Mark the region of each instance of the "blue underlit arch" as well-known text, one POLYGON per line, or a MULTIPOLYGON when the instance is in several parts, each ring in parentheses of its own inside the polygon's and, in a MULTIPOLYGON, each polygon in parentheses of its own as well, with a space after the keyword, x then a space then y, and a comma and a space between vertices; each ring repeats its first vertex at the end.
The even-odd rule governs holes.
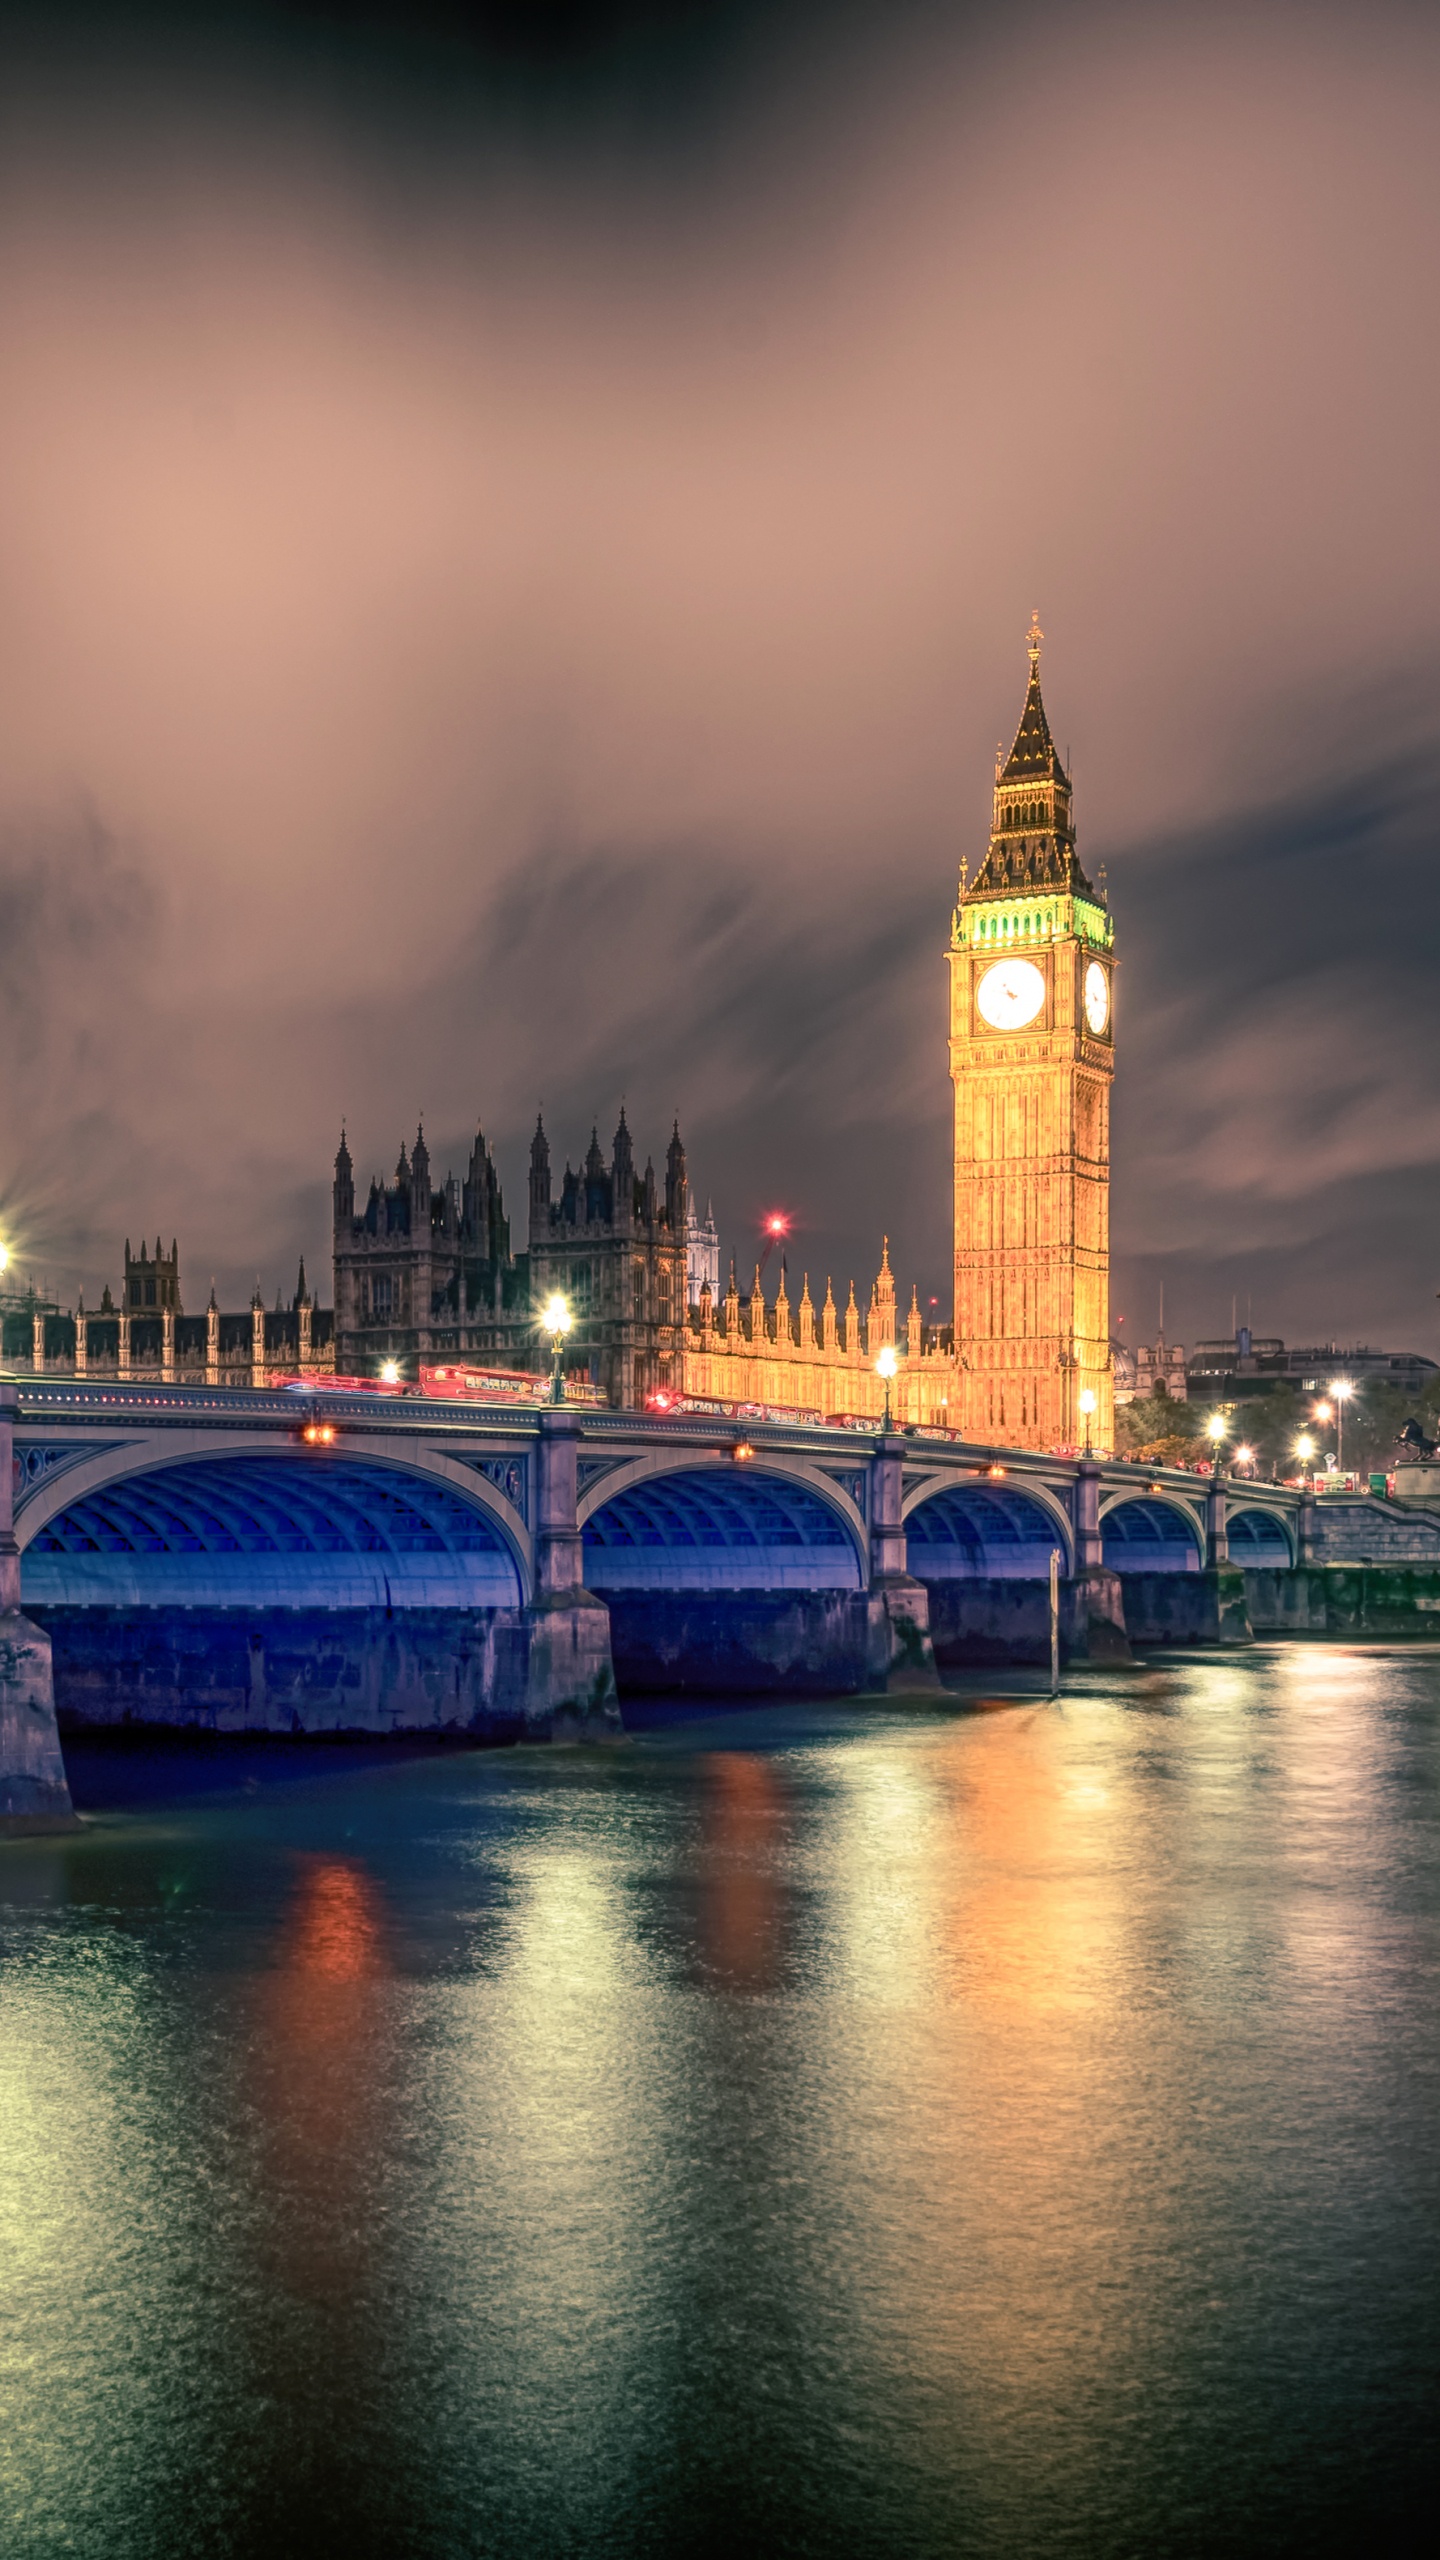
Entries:
POLYGON ((1229 1511, 1227 1530, 1231 1562, 1244 1567, 1289 1569, 1294 1561, 1291 1540, 1283 1520, 1273 1512, 1259 1506, 1247 1506, 1229 1511))
POLYGON ((864 1583, 856 1543, 840 1513, 805 1484, 760 1470, 734 1465, 649 1476, 617 1493, 593 1512, 583 1529, 585 1582, 591 1589, 860 1589, 864 1583))
POLYGON ((1201 1535, 1192 1517, 1181 1505, 1157 1498, 1133 1497, 1113 1505, 1101 1518, 1103 1563, 1123 1576, 1145 1572, 1196 1572, 1201 1569, 1203 1554, 1201 1535))
POLYGON ((36 1531, 22 1558, 22 1598, 37 1605, 493 1607, 518 1604, 523 1596, 518 1564, 499 1527, 484 1510, 438 1480, 382 1464, 328 1453, 323 1458, 252 1455, 189 1461, 118 1478, 82 1494, 36 1531))
POLYGON ((1051 1552, 1060 1549, 1063 1574, 1070 1571, 1071 1539, 1068 1527, 1041 1499, 1017 1486, 986 1483, 947 1487, 922 1497, 906 1515, 909 1570, 920 1580, 1048 1577, 1051 1552))

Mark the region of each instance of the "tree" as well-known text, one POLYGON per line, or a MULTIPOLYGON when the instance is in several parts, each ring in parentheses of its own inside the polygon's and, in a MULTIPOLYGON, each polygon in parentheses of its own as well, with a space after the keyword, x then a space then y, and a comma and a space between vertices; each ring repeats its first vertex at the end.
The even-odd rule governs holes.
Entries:
POLYGON ((1170 1397, 1162 1385, 1149 1396, 1139 1397, 1116 1409, 1115 1426, 1116 1455, 1133 1457, 1155 1465, 1179 1466, 1192 1464, 1209 1449, 1194 1408, 1170 1397))

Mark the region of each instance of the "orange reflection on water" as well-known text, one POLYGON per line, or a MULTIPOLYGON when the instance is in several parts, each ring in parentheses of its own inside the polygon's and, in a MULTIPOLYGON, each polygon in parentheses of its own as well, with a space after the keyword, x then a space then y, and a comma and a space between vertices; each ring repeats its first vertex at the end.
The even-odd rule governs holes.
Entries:
POLYGON ((373 1878, 357 1860, 314 1854, 300 1859, 295 1892, 282 1922, 272 1966, 261 1976, 251 2063, 252 2094, 266 2124, 272 2246, 284 2253, 288 2279, 320 2294, 348 2284, 365 2245, 365 2221, 354 2216, 354 2199, 370 2185, 388 2111, 389 2012, 384 1992, 390 1976, 385 1908, 373 1878))
POLYGON ((372 1881, 355 1862, 319 1857, 307 1860, 301 1889, 291 1913, 288 1970, 295 1975, 316 1975, 338 1983, 372 1977, 384 1969, 381 1951, 378 1898, 372 1881))
POLYGON ((784 1948, 785 1902, 780 1867, 788 1839, 788 1803, 774 1760, 749 1753, 729 1752, 707 1755, 701 1765, 705 1784, 703 1850, 700 1865, 700 1925, 703 1950, 709 1964, 742 1988, 763 1989, 775 1982, 784 1948))
POLYGON ((1052 1731, 1032 1717, 1009 1716, 962 1729, 942 1754, 938 1773, 951 1798, 948 1944, 970 2000, 1031 2015, 1108 1998, 1121 1914, 1116 1908, 1111 1871, 1120 1812, 1107 1781, 1068 1762, 1054 1748, 1052 1731))

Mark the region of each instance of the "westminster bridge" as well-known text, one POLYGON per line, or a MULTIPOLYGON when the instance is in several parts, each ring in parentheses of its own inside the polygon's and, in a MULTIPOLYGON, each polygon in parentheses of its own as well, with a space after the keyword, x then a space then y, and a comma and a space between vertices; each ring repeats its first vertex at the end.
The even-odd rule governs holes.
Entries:
POLYGON ((584 1406, 504 1408, 351 1392, 146 1387, 19 1376, 0 1383, 0 1515, 5 1601, 52 1651, 59 1723, 187 1723, 221 1730, 465 1732, 499 1737, 618 1729, 615 1690, 877 1692, 936 1681, 935 1666, 1048 1660, 1051 1558, 1057 1558, 1061 1652, 1066 1659, 1126 1659, 1133 1644, 1244 1643, 1256 1633, 1386 1632, 1385 1607, 1429 1633, 1440 1605, 1440 1513, 1104 1459, 982 1448, 942 1437, 698 1413, 641 1416, 584 1406))

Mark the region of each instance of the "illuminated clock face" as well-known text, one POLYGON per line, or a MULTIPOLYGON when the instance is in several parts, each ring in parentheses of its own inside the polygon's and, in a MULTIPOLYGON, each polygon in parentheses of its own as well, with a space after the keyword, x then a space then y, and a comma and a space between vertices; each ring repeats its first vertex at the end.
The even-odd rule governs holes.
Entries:
POLYGON ((976 1003, 983 1021, 998 1030, 1016 1030, 1031 1024, 1043 1010, 1046 999, 1046 980, 1040 968, 1028 960, 1013 958, 995 962, 981 977, 976 992, 976 1003))
POLYGON ((1097 1036, 1104 1032, 1108 1021, 1110 1008, 1110 992, 1107 974, 1101 964, 1091 960, 1086 970, 1084 986, 1084 1002, 1086 1019, 1091 1032, 1097 1036))

